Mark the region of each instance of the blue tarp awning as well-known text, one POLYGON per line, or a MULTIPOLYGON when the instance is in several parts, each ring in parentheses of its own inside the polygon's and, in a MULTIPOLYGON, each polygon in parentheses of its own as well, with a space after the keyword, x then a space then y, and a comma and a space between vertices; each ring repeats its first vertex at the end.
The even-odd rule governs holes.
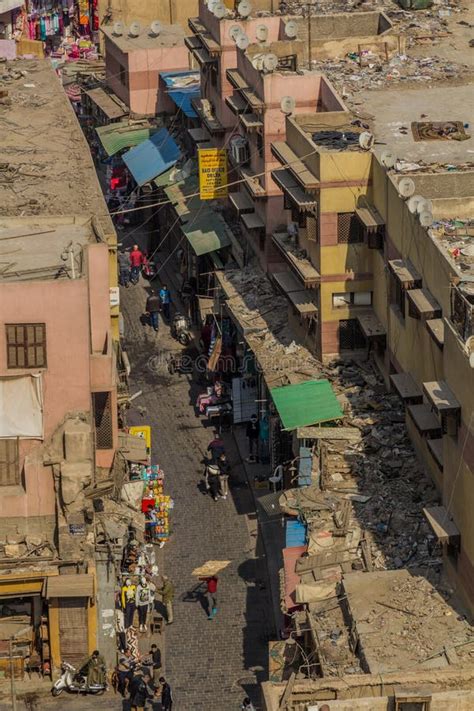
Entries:
POLYGON ((175 165, 177 161, 181 156, 180 149, 171 136, 166 128, 161 128, 159 131, 143 142, 139 145, 124 153, 122 157, 128 169, 139 186, 143 186, 175 165))
POLYGON ((180 110, 189 118, 197 118, 197 114, 191 104, 192 100, 199 99, 201 94, 200 89, 200 73, 195 71, 174 71, 170 72, 161 72, 160 75, 166 85, 168 95, 180 110))
POLYGON ((288 520, 286 524, 286 547, 297 547, 306 545, 306 525, 297 520, 288 520))

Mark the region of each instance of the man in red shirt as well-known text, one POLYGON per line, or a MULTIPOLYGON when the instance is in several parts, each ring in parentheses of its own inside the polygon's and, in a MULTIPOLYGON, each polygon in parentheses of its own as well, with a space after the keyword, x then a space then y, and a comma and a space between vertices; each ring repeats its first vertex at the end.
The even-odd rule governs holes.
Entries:
POLYGON ((205 596, 207 601, 208 611, 208 619, 211 620, 214 618, 217 612, 217 590, 218 578, 215 576, 211 576, 199 579, 206 582, 206 589, 205 596))
POLYGON ((135 244, 130 254, 131 276, 131 282, 135 284, 138 282, 141 268, 145 260, 143 253, 140 250, 137 244, 135 244))

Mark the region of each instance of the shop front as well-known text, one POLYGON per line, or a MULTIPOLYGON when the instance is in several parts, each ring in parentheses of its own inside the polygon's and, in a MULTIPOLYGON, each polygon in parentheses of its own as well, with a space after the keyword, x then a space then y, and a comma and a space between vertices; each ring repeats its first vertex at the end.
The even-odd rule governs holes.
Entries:
POLYGON ((34 670, 44 675, 50 675, 53 669, 58 667, 63 659, 77 665, 84 660, 96 644, 96 612, 93 593, 94 579, 92 575, 59 575, 57 570, 44 572, 25 572, 17 575, 7 574, 0 576, 0 669, 9 674, 11 657, 16 676, 21 677, 27 672, 34 670))

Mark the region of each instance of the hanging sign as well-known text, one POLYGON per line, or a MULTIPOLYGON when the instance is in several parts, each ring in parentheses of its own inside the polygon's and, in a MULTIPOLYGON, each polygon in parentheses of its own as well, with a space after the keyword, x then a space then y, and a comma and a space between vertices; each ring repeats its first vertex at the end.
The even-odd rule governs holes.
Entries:
POLYGON ((212 199, 227 197, 228 193, 227 182, 227 151, 224 149, 213 149, 199 149, 199 174, 200 196, 200 200, 214 200, 212 199))

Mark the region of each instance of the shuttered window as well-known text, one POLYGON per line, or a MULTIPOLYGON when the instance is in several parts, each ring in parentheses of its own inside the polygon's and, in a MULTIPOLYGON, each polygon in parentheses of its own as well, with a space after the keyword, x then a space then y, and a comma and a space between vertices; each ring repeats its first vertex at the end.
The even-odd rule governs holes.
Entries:
POLYGON ((11 486, 18 485, 20 481, 19 454, 19 442, 18 438, 2 438, 0 441, 0 486, 11 486))
POLYGON ((45 367, 47 363, 46 358, 46 327, 44 323, 28 324, 6 324, 7 362, 8 369, 21 368, 32 368, 45 367))
POLYGON ((111 392, 98 392, 92 394, 96 445, 97 449, 111 449, 113 446, 112 409, 111 396, 111 392))
POLYGON ((346 320, 340 320, 338 332, 339 338, 339 350, 356 350, 366 348, 366 342, 357 319, 348 319, 346 320))
POLYGON ((307 237, 308 241, 318 242, 318 223, 317 218, 311 215, 307 215, 307 221, 306 225, 307 229, 307 237))
POLYGON ((60 647, 62 660, 77 665, 84 661, 88 653, 87 598, 75 598, 59 598, 59 613, 60 647))
POLYGON ((364 241, 364 233, 362 225, 355 213, 338 213, 338 243, 347 244, 360 243, 364 241))

